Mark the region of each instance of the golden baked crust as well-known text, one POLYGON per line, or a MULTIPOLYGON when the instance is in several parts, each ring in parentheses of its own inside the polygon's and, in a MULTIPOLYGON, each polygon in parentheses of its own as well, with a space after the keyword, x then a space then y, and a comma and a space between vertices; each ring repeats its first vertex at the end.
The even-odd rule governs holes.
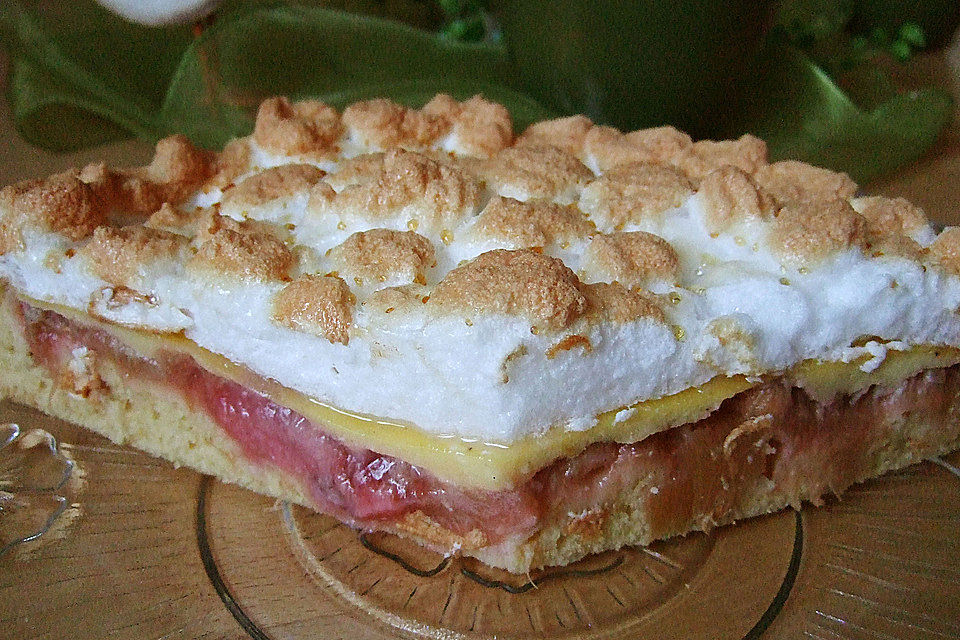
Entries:
POLYGON ((786 160, 759 167, 754 174, 757 184, 771 194, 782 204, 807 201, 842 200, 846 201, 853 197, 857 190, 857 185, 844 173, 835 172, 797 161, 786 160))
POLYGON ((475 96, 464 102, 460 103, 447 95, 439 94, 423 107, 423 112, 432 115, 438 115, 448 120, 451 124, 451 134, 456 140, 460 153, 481 158, 491 157, 510 145, 513 140, 513 125, 508 111, 501 105, 484 100, 481 96, 475 96))
POLYGON ((429 289, 417 284, 385 287, 374 292, 362 303, 366 309, 378 311, 380 315, 375 317, 375 321, 384 321, 391 317, 387 314, 395 314, 395 317, 411 312, 424 309, 430 298, 429 289))
POLYGON ((954 275, 960 275, 960 227, 953 227, 944 230, 929 247, 929 255, 932 262, 947 272, 954 275))
POLYGON ((791 203, 781 209, 774 221, 771 237, 772 249, 786 261, 800 266, 814 264, 833 254, 858 246, 866 246, 866 221, 844 200, 813 201, 803 200, 791 203))
POLYGON ((868 230, 874 236, 882 236, 891 234, 902 235, 913 233, 925 227, 928 223, 926 216, 922 210, 903 198, 890 198, 879 196, 870 196, 851 200, 851 205, 867 220, 868 230))
POLYGON ((101 164, 92 164, 82 169, 64 172, 42 180, 33 180, 6 187, 0 193, 0 253, 22 249, 22 233, 30 229, 58 233, 74 241, 87 238, 114 213, 133 221, 158 209, 164 203, 184 199, 210 177, 213 165, 213 155, 195 148, 184 136, 176 135, 161 140, 157 143, 154 157, 149 165, 127 170, 112 170, 101 164))
POLYGON ((533 146, 525 145, 506 149, 483 165, 480 174, 491 184, 500 189, 502 195, 515 196, 524 200, 533 198, 569 202, 575 200, 580 190, 593 176, 593 173, 574 156, 556 147, 550 146, 533 146), (509 193, 503 191, 509 185, 509 193))
POLYGON ((673 165, 678 165, 693 143, 689 136, 669 126, 659 127, 624 133, 610 127, 596 126, 586 133, 584 140, 584 152, 600 170, 605 172, 620 165, 640 162, 673 165))
POLYGON ((425 150, 442 138, 451 135, 461 153, 485 159, 510 145, 513 138, 512 123, 508 112, 503 106, 476 96, 462 103, 447 95, 439 94, 419 110, 408 108, 385 99, 376 99, 353 104, 344 111, 343 120, 354 140, 366 146, 378 149, 397 147, 414 150, 425 150))
MULTIPOLYGON (((145 226, 185 236, 196 254, 188 260, 194 273, 231 274, 260 281, 286 281, 302 269, 308 272, 342 271, 348 282, 369 285, 396 277, 431 288, 444 278, 444 269, 430 271, 444 245, 471 242, 512 249, 542 248, 548 255, 567 250, 582 252, 581 275, 591 281, 647 286, 652 278, 683 287, 676 249, 654 234, 664 215, 697 194, 706 230, 714 237, 728 234, 756 249, 768 249, 789 269, 808 268, 851 248, 870 256, 924 261, 953 273, 948 233, 932 245, 916 236, 927 225, 923 212, 901 199, 853 198, 857 186, 845 175, 789 160, 768 164, 764 142, 748 135, 737 140, 696 142, 669 126, 623 133, 578 116, 536 123, 515 140, 507 111, 477 96, 463 103, 441 94, 418 111, 379 99, 353 104, 341 114, 323 103, 272 98, 261 105, 252 137, 231 141, 219 155, 198 150, 180 135, 161 140, 149 166, 114 170, 100 163, 0 190, 0 252, 21 251, 24 233, 53 232, 76 244, 77 254, 89 257, 103 249, 124 263, 113 270, 104 259, 90 260, 94 275, 119 284, 156 257, 149 248, 161 237, 180 246, 180 239, 120 228, 148 220, 145 226), (415 231, 424 240, 398 234, 342 237, 319 253, 301 243, 293 225, 281 216, 287 201, 309 197, 306 225, 332 217, 355 233, 415 231), (253 166, 254 148, 288 159, 277 166, 253 166), (213 208, 185 203, 191 195, 223 192, 213 208), (361 141, 369 147, 345 158, 343 148, 361 141), (377 248, 360 248, 360 238, 375 239, 377 248)), ((480 271, 474 288, 501 286, 491 271, 480 271)), ((440 301, 451 297, 449 282, 440 288, 440 301)), ((427 311, 443 313, 437 304, 427 311)))
POLYGON ((890 198, 875 196, 851 199, 851 204, 866 221, 868 241, 872 254, 876 256, 887 255, 899 256, 912 260, 921 260, 924 250, 912 236, 925 228, 928 222, 923 211, 902 198, 890 198))
POLYGON ((343 121, 357 140, 365 145, 377 148, 401 147, 417 149, 425 148, 446 132, 451 124, 446 118, 408 108, 385 99, 376 99, 350 105, 344 112, 343 121))
POLYGON ((710 233, 720 234, 739 224, 754 220, 770 220, 778 209, 775 199, 766 190, 759 186, 751 176, 735 166, 726 165, 707 173, 700 182, 699 193, 705 207, 705 222, 710 233))
POLYGON ((679 160, 680 167, 693 179, 701 178, 711 171, 726 165, 734 166, 748 173, 753 173, 767 164, 767 151, 766 144, 761 140, 746 133, 736 140, 712 141, 706 140, 697 142, 685 150, 679 160))
POLYGON ((568 117, 539 122, 530 125, 517 140, 517 145, 528 145, 538 147, 551 145, 577 157, 582 153, 586 136, 593 126, 592 120, 580 114, 568 117))
POLYGON ((207 187, 225 188, 231 185, 239 177, 250 169, 251 153, 250 146, 247 139, 234 139, 227 143, 222 152, 218 154, 213 164, 212 175, 206 184, 207 187))
POLYGON ((666 318, 662 307, 656 296, 646 290, 636 287, 629 289, 618 283, 608 283, 600 282, 583 286, 581 290, 587 300, 588 308, 588 316, 593 322, 622 323, 632 322, 641 318, 652 319, 661 323, 665 322, 666 318))
POLYGON ((80 240, 89 236, 106 218, 109 211, 109 202, 102 190, 81 180, 78 172, 67 172, 42 180, 33 180, 4 188, 0 195, 5 211, 0 229, 0 242, 3 252, 14 251, 23 248, 22 235, 24 229, 36 229, 61 233, 71 240, 80 240))

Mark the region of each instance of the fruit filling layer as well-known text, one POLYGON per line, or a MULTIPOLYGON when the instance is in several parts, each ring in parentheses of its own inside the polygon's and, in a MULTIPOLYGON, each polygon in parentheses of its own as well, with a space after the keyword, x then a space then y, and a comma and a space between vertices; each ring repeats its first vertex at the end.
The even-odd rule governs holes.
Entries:
POLYGON ((560 523, 568 534, 595 535, 629 503, 648 512, 648 540, 723 522, 737 516, 760 492, 768 496, 770 507, 817 499, 885 469, 886 461, 908 453, 921 457, 933 455, 960 443, 960 426, 952 419, 960 386, 958 366, 924 371, 889 387, 874 387, 856 394, 821 402, 777 379, 735 395, 703 420, 664 431, 632 444, 596 443, 574 457, 557 459, 509 490, 491 491, 466 488, 439 479, 423 469, 395 457, 345 445, 309 419, 258 392, 207 371, 186 354, 161 350, 149 359, 105 331, 20 302, 17 309, 31 356, 62 385, 80 394, 110 393, 96 372, 98 361, 109 361, 132 380, 175 390, 195 409, 206 413, 252 464, 280 470, 303 484, 315 507, 361 527, 410 530, 410 518, 443 528, 460 546, 491 546, 510 537, 527 537, 544 527, 560 523))

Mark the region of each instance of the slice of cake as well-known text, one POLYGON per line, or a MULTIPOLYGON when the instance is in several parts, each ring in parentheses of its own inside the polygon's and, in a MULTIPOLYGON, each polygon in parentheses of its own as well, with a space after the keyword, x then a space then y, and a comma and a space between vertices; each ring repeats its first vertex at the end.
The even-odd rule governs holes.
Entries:
POLYGON ((174 136, 160 142, 151 165, 126 171, 95 164, 0 191, 0 277, 3 283, 1 387, 8 396, 164 458, 273 496, 307 505, 363 529, 391 531, 445 552, 466 554, 514 572, 571 562, 590 553, 712 527, 841 491, 853 483, 960 447, 960 228, 934 233, 921 211, 902 200, 858 196, 849 177, 797 162, 769 163, 762 140, 696 141, 669 127, 624 133, 576 117, 538 123, 515 139, 506 109, 478 98, 461 103, 440 95, 418 111, 380 100, 356 103, 341 113, 321 103, 270 99, 259 110, 254 133, 211 155, 174 136))

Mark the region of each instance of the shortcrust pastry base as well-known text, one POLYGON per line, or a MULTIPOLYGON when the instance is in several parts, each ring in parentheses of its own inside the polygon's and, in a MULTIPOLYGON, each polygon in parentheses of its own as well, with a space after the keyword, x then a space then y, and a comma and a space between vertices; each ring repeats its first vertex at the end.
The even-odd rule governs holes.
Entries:
MULTIPOLYGON (((98 362, 98 373, 105 386, 86 397, 59 386, 45 368, 33 362, 8 295, 0 310, 0 393, 62 419, 82 425, 121 445, 130 445, 179 465, 187 466, 254 491, 307 506, 313 506, 305 487, 282 471, 249 462, 218 425, 203 412, 192 408, 176 391, 127 376, 106 360, 98 362)), ((490 565, 521 573, 537 567, 568 564, 589 554, 628 545, 645 544, 664 537, 717 526, 820 498, 817 478, 810 478, 809 488, 801 486, 796 493, 786 492, 760 478, 748 490, 740 492, 740 500, 722 513, 694 513, 689 521, 671 524, 671 531, 656 527, 646 499, 651 487, 646 478, 619 494, 613 502, 593 511, 555 516, 528 539, 508 539, 494 546, 474 548, 464 538, 437 525, 419 512, 409 515, 394 527, 378 524, 377 529, 395 532, 439 551, 473 556, 490 565)), ((960 421, 939 425, 914 411, 896 424, 886 439, 862 454, 861 471, 850 481, 861 481, 950 451, 960 446, 960 421)), ((955 416, 960 412, 960 397, 952 396, 946 415, 955 416)), ((847 486, 832 486, 833 491, 842 491, 847 486)))

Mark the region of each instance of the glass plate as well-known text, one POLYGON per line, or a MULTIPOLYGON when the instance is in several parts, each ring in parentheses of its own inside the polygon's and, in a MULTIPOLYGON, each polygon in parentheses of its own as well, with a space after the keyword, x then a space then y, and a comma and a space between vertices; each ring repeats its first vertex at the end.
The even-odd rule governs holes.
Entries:
POLYGON ((0 636, 15 638, 163 638, 224 637, 281 638, 636 638, 938 638, 960 638, 960 456, 925 464, 863 484, 822 508, 782 512, 715 531, 594 557, 566 569, 519 577, 488 569, 470 560, 447 559, 383 535, 363 536, 327 517, 245 491, 110 443, 89 432, 10 402, 0 404, 0 422, 20 425, 0 429, 0 636))

